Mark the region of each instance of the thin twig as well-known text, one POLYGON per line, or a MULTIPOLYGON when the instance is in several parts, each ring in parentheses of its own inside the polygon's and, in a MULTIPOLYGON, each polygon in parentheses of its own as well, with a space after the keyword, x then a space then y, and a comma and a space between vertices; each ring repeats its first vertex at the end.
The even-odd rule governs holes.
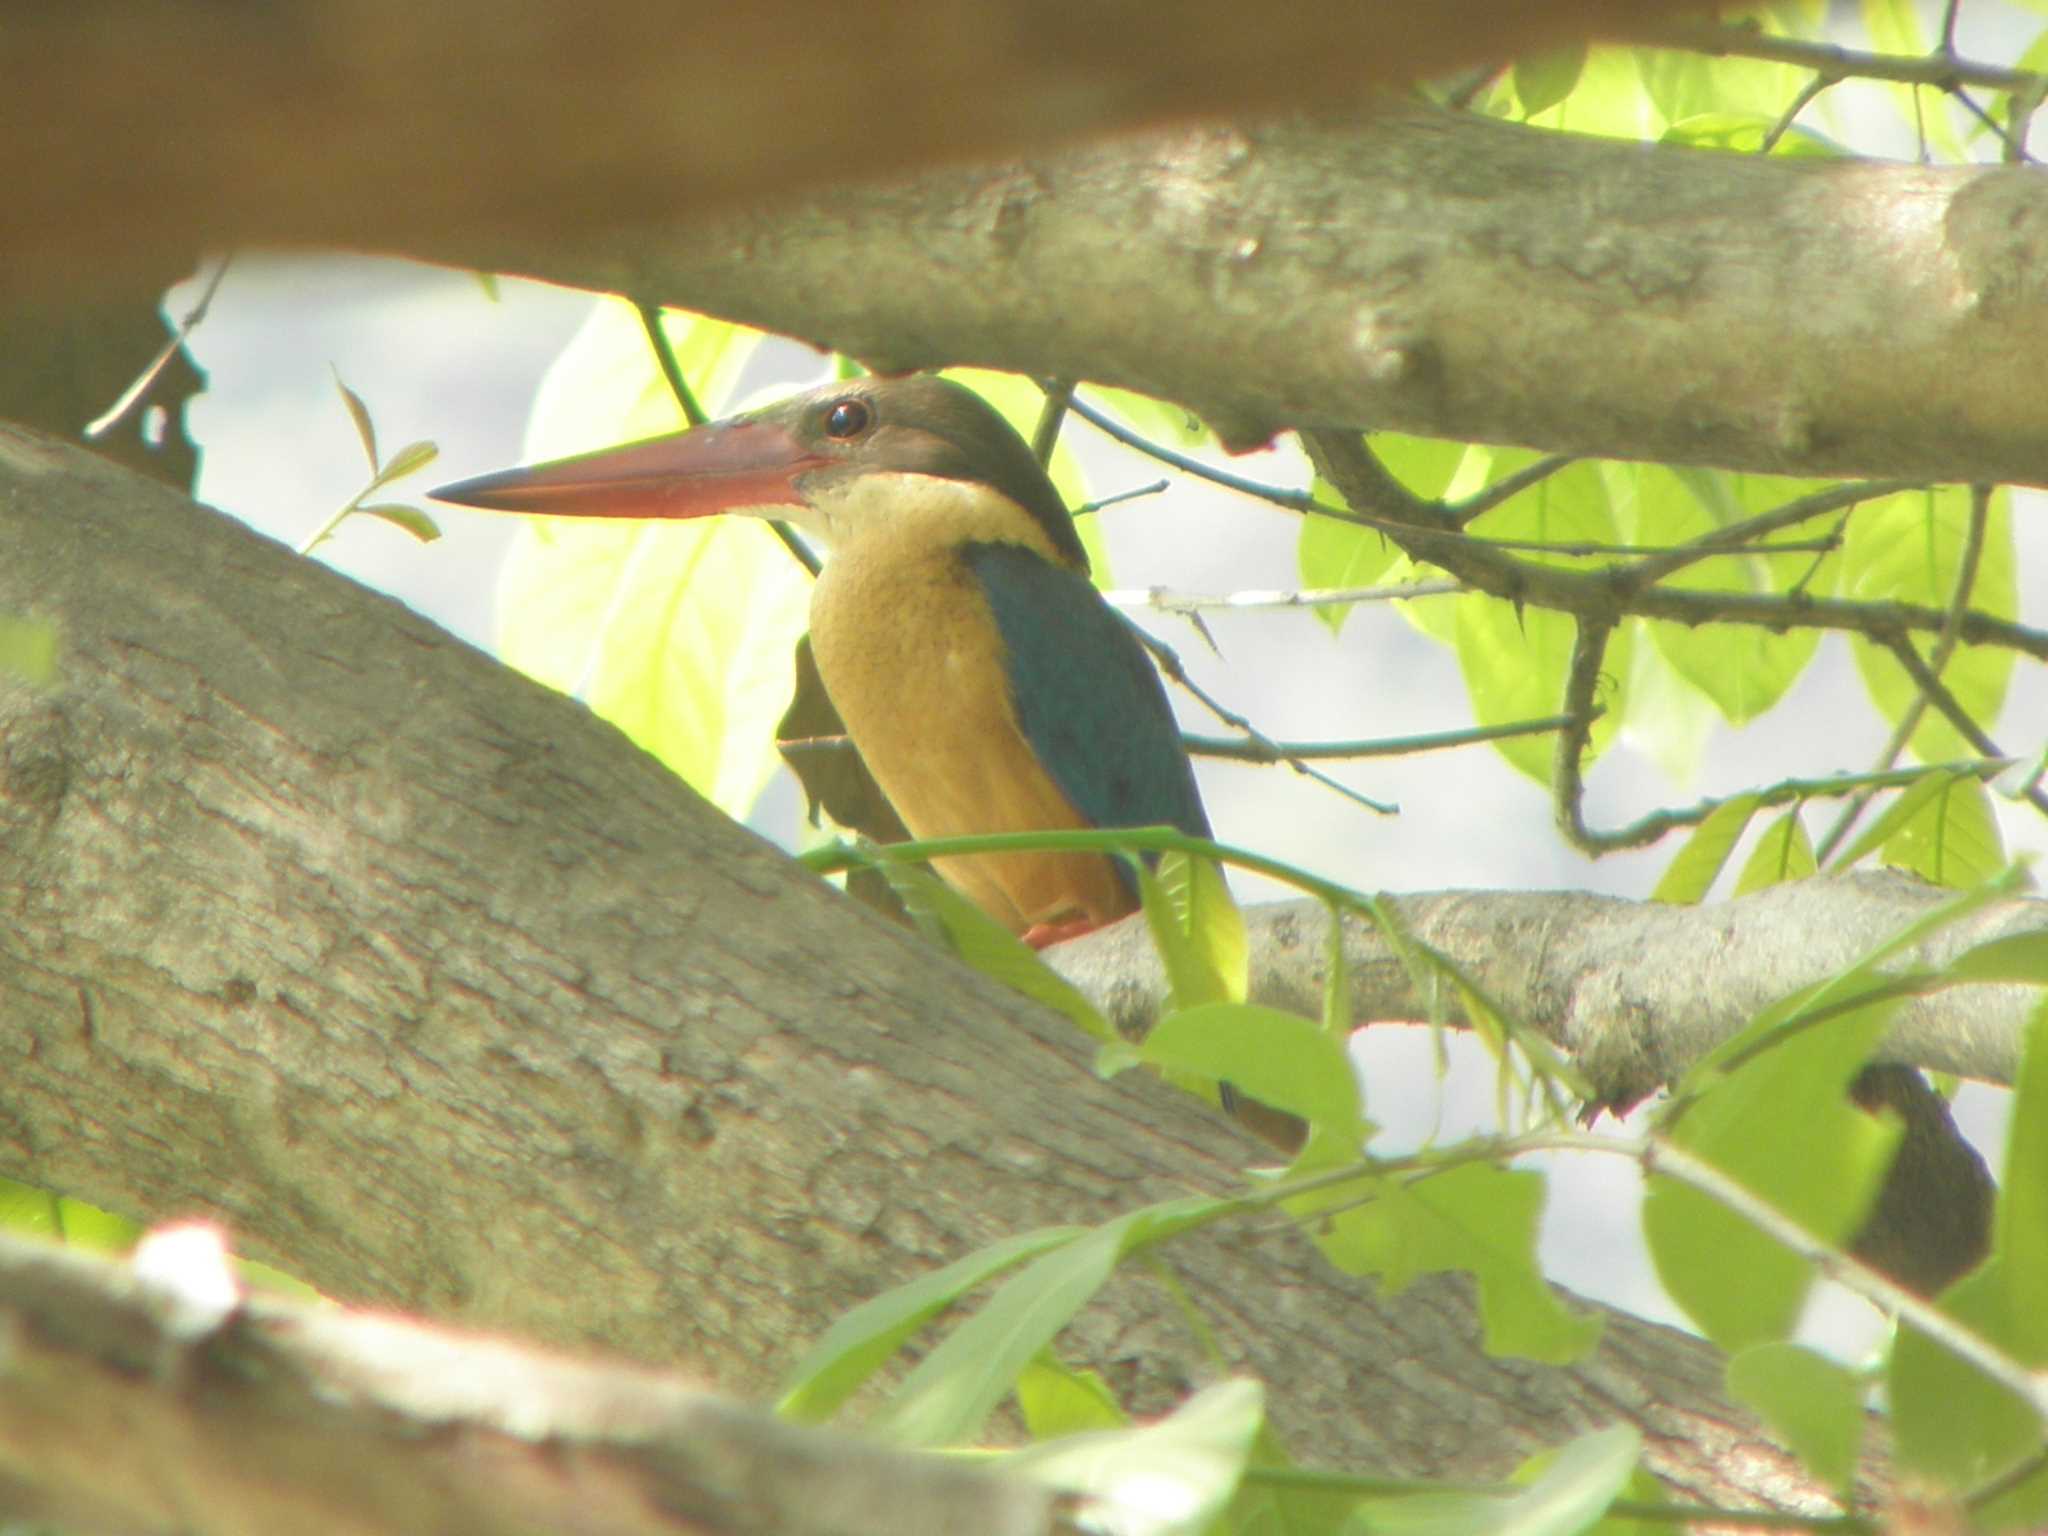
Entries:
POLYGON ((158 353, 106 411, 83 427, 81 436, 88 441, 96 441, 111 431, 143 400, 171 360, 185 345, 193 331, 202 323, 233 259, 233 251, 221 257, 199 299, 185 315, 158 353))
POLYGON ((1446 510, 1453 525, 1461 528, 1479 516, 1577 462, 1577 456, 1559 454, 1547 456, 1505 476, 1460 502, 1448 504, 1446 510))
POLYGON ((1634 42, 1725 57, 1744 57, 1796 66, 1841 78, 1854 77, 1950 90, 1957 84, 1971 84, 2001 90, 2023 90, 2041 77, 2036 72, 1969 60, 1938 52, 1923 56, 1890 55, 1850 49, 1831 44, 1769 35, 1752 28, 1698 23, 1650 23, 1627 28, 1627 36, 1634 42))
MULTIPOLYGON (((1937 678, 1944 670, 1957 644, 1961 618, 1977 580, 1987 527, 1991 487, 1972 487, 1971 517, 1944 628, 1939 633, 1928 664, 1937 678)), ((1891 768, 1914 734, 1929 704, 1925 693, 1917 693, 1873 765, 1877 772, 1891 768)), ((1860 817, 1876 791, 1863 791, 1849 800, 1816 849, 1816 861, 1824 865, 1860 817)))
POLYGON ((1185 614, 1211 610, 1258 610, 1349 605, 1459 594, 1466 590, 1460 582, 1443 580, 1364 587, 1285 590, 1255 589, 1216 595, 1178 593, 1162 588, 1105 590, 1103 597, 1113 606, 1127 609, 1148 608, 1167 613, 1185 614))
MULTIPOLYGON (((694 428, 706 425, 708 417, 683 375, 662 321, 662 311, 658 304, 635 300, 635 308, 658 366, 689 427, 694 428)), ((768 525, 787 551, 815 578, 823 568, 820 559, 786 522, 772 519, 768 525)))
POLYGON ((1583 817, 1583 758, 1590 744, 1592 725, 1596 717, 1595 694, 1613 626, 1598 619, 1579 619, 1563 702, 1567 722, 1554 743, 1552 778, 1554 818, 1561 832, 1573 845, 1593 855, 1609 846, 1602 837, 1588 830, 1583 817))
MULTIPOLYGON (((1923 482, 1900 480, 1867 480, 1841 484, 1712 531, 1670 551, 1647 558, 1622 573, 1631 584, 1646 587, 1698 561, 1716 556, 1795 548, 1794 544, 1757 546, 1753 542, 1770 533, 1869 501, 1923 487, 1923 482)), ((1838 539, 1818 541, 1826 549, 1838 548, 1838 539)))
POLYGON ((1801 113, 1823 92, 1839 82, 1841 77, 1821 72, 1811 76, 1762 138, 1758 153, 1768 156, 1794 124, 1801 113))
POLYGON ((1031 448, 1041 467, 1048 467, 1072 398, 1073 386, 1070 381, 1046 380, 1039 383, 1045 398, 1032 436, 1031 448))
POLYGON ((1571 716, 1558 715, 1501 725, 1369 740, 1306 743, 1300 742, 1273 743, 1271 749, 1256 741, 1183 734, 1183 742, 1190 754, 1259 763, 1298 759, 1309 760, 1354 759, 1419 754, 1565 729, 1571 722, 1571 716))
POLYGON ((635 309, 658 366, 688 425, 694 427, 705 425, 708 417, 684 377, 663 324, 661 307, 653 302, 634 300, 635 309))
MULTIPOLYGON (((1998 747, 1962 706, 1945 684, 1930 670, 1906 636, 1894 636, 1887 641, 1887 648, 1937 710, 1941 712, 1975 749, 1988 758, 2003 756, 1998 747)), ((2025 797, 2041 814, 2048 815, 2048 792, 2035 784, 2025 791, 2025 797)))
POLYGON ((1135 624, 1128 626, 1153 657, 1164 675, 1189 693, 1222 722, 1243 734, 1260 752, 1270 754, 1261 760, 1284 763, 1298 774, 1319 783, 1362 806, 1383 814, 1398 814, 1398 807, 1376 800, 1309 765, 1300 755, 1292 754, 1253 725, 1249 719, 1223 704, 1189 677, 1175 649, 1135 624))

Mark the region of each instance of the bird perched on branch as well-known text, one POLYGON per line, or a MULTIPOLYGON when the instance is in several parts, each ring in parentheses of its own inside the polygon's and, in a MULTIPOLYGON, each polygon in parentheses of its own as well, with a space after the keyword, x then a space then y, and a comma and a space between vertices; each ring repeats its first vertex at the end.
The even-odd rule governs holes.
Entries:
MULTIPOLYGON (((704 427, 442 487, 437 499, 489 509, 586 517, 683 519, 732 512, 788 522, 825 543, 830 554, 811 599, 811 639, 819 675, 853 742, 904 824, 918 839, 997 832, 1167 824, 1206 837, 1209 827, 1164 689, 1142 646, 1089 582, 1087 558, 1062 500, 1028 446, 981 397, 954 382, 925 375, 841 381, 704 427)), ((936 860, 942 875, 1000 922, 1040 944, 1103 924, 1137 908, 1132 874, 1116 857, 1093 852, 977 855, 936 860)))

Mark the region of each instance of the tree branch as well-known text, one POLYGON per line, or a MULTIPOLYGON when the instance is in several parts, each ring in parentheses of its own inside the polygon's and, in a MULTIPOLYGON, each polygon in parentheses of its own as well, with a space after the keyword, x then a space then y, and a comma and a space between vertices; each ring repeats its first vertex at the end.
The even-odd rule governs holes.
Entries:
POLYGON ((569 1530, 618 1536, 941 1536, 972 1530, 1027 1536, 1076 1529, 1055 1514, 1053 1491, 944 1458, 891 1451, 848 1436, 801 1429, 708 1392, 700 1383, 620 1362, 586 1361, 381 1315, 247 1295, 217 1308, 195 1308, 179 1283, 234 1285, 223 1259, 215 1276, 153 1274, 147 1260, 154 1233, 134 1266, 0 1235, 0 1316, 7 1328, 6 1394, 0 1396, 0 1510, 76 1529, 294 1532, 294 1536, 410 1536, 417 1532, 524 1533, 569 1530))
MULTIPOLYGON (((728 1391, 766 1392, 803 1343, 858 1300, 1004 1235, 1052 1223, 1101 1220, 1189 1188, 1239 1189, 1246 1143, 1193 1100, 1131 1073, 1105 1084, 1070 1025, 860 909, 700 802, 619 734, 379 597, 229 521, 45 437, 0 430, 0 609, 54 625, 61 639, 53 685, 0 684, 0 1044, 0 1171, 134 1215, 215 1212, 257 1252, 336 1294, 691 1366, 728 1391)), ((1813 1507, 1816 1497, 1789 1459, 1721 1396, 1717 1357, 1695 1342, 1614 1314, 1596 1359, 1562 1372, 1488 1359, 1468 1288, 1427 1278, 1394 1298, 1332 1272, 1295 1233, 1231 1229, 1174 1243, 1175 1294, 1135 1275, 1118 1278, 1066 1336, 1074 1359, 1105 1366, 1134 1412, 1160 1411, 1211 1365, 1179 1298, 1193 1301, 1226 1365, 1281 1383, 1274 1419, 1292 1451, 1329 1464, 1483 1477, 1635 1403, 1658 1469, 1690 1498, 1813 1507), (1368 1389, 1374 1414, 1321 1412, 1368 1389)))
MULTIPOLYGON (((1833 974, 1952 894, 1902 875, 1886 873, 1798 881, 1701 908, 1566 892, 1438 892, 1384 897, 1408 933, 1451 958, 1497 1006, 1570 1054, 1602 1103, 1631 1104, 1674 1079, 1767 1004, 1833 974)), ((2002 1084, 2014 1080, 2022 1028, 2040 993, 2025 986, 1969 985, 1909 997, 1883 1050, 1886 1058, 2002 1084)), ((1328 912, 1319 901, 1250 907, 1251 1001, 1317 1017, 1327 970, 1328 912)), ((1056 968, 1097 1002, 1120 1030, 1140 1034, 1156 1020, 1167 996, 1166 980, 1140 924, 1124 924, 1049 950, 1056 968)), ((1346 920, 1345 941, 1354 1022, 1463 1020, 1454 1000, 1419 994, 1405 966, 1369 924, 1346 920)), ((1970 946, 2005 934, 2048 930, 2048 903, 2032 898, 2002 902, 1899 959, 1899 966, 1937 968, 1970 946)))
POLYGON ((2048 483, 2048 406, 2031 386, 2030 359, 2048 353, 2048 301, 2030 275, 2048 267, 2048 175, 2018 166, 1958 168, 1734 155, 1572 137, 1391 104, 1367 123, 1194 130, 1118 140, 1014 165, 938 171, 890 184, 849 184, 773 207, 625 233, 582 253, 518 243, 437 242, 434 255, 686 304, 840 348, 889 369, 962 361, 1129 386, 1188 404, 1239 446, 1290 428, 1382 428, 1554 450, 1797 474, 2048 483))

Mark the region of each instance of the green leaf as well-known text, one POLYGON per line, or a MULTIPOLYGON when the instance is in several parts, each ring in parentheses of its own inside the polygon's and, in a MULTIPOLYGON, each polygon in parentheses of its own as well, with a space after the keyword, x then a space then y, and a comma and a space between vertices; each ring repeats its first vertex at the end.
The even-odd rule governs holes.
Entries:
POLYGON ((1636 139, 1655 128, 1651 107, 1635 67, 1626 50, 1602 46, 1589 51, 1574 89, 1569 95, 1538 116, 1544 125, 1570 131, 1636 139))
MULTIPOLYGON (((1297 558, 1302 584, 1308 588, 1358 588, 1380 584, 1402 557, 1399 549, 1382 532, 1319 514, 1304 516, 1297 544, 1297 558)), ((1339 633, 1355 607, 1347 603, 1318 604, 1314 613, 1334 633, 1339 633)), ((1335 492, 1319 481, 1316 488, 1320 499, 1337 500, 1335 492)))
MULTIPOLYGON (((807 612, 810 580, 765 525, 740 517, 695 524, 654 525, 527 518, 500 572, 498 597, 500 658, 544 683, 581 698, 729 814, 744 817, 779 762, 772 735, 792 688, 792 653, 807 612)), ((622 300, 602 300, 542 380, 526 435, 527 458, 548 458, 682 428, 682 412, 658 367, 636 308, 622 300)), ((662 322, 680 366, 707 410, 719 413, 761 333, 682 312, 666 312, 662 322)))
POLYGON ((54 676, 56 668, 56 630, 47 623, 23 619, 0 613, 0 675, 11 675, 29 683, 46 683, 54 676))
MULTIPOLYGON (((1891 95, 1906 131, 1916 134, 1935 160, 1953 162, 1967 158, 1944 108, 1942 92, 1929 89, 1923 97, 1912 84, 1881 85, 1872 81, 1871 86, 1891 95)), ((1879 53, 1908 57, 1927 56, 1934 51, 1924 29, 1925 9, 1917 0, 1863 0, 1861 15, 1872 48, 1879 53)))
MULTIPOLYGON (((1890 1359, 1888 1393, 1900 1468, 1958 1494, 1974 1489, 2040 1453, 2044 1431, 2043 1419, 2021 1398, 1976 1370, 1911 1324, 1902 1322, 1890 1359)), ((1952 1286, 1941 1298, 1941 1311, 1991 1341, 2008 1344, 2008 1352, 2034 1367, 2048 1364, 2048 1353, 2022 1353, 2010 1348, 2041 1310, 2040 1291, 2025 1297, 2008 1278, 2003 1257, 1997 1254, 1952 1286)))
POLYGON ((1574 1536, 1591 1528, 1628 1486, 1641 1452, 1640 1434, 1629 1426, 1617 1426, 1583 1435, 1550 1457, 1545 1468, 1526 1489, 1505 1496, 1468 1493, 1421 1494, 1373 1500, 1362 1508, 1349 1530, 1359 1536, 1574 1536))
POLYGON ((371 483, 372 488, 382 487, 419 471, 436 460, 439 452, 438 445, 431 440, 420 440, 406 444, 389 461, 378 468, 371 483))
POLYGON ((1651 895, 1651 900, 1680 904, 1695 904, 1705 898, 1761 802, 1755 793, 1738 795, 1717 806, 1697 828, 1660 878, 1651 895))
POLYGON ((1377 1199, 1324 1213, 1309 1232, 1332 1262, 1349 1273, 1378 1274, 1387 1293, 1396 1293, 1422 1274, 1453 1270, 1470 1272, 1477 1282, 1487 1352, 1559 1364, 1582 1357, 1598 1341, 1599 1318, 1570 1313, 1542 1277, 1535 1252, 1546 1180, 1538 1173, 1473 1162, 1412 1182, 1382 1181, 1377 1199))
POLYGON ((1191 1197, 1133 1211, 1044 1252, 1008 1281, 975 1314, 957 1327, 911 1371, 874 1430, 894 1443, 925 1446, 965 1443, 977 1435, 991 1410, 1011 1390, 1022 1371, 1097 1292, 1124 1255, 1235 1208, 1238 1202, 1191 1197))
POLYGON ((1243 1002, 1248 984, 1248 942, 1241 917, 1218 866, 1211 860, 1171 850, 1160 857, 1156 871, 1135 860, 1143 908, 1155 943, 1165 964, 1172 993, 1170 1007, 1177 1009, 1218 1002, 1243 1002))
MULTIPOLYGON (((1707 1090, 1676 1098, 1663 1114, 1663 1133, 1826 1243, 1844 1242, 1864 1216, 1888 1166, 1900 1132, 1897 1122, 1867 1115, 1850 1103, 1846 1087, 1887 1031, 1896 1007, 1869 1003, 1773 1040, 1707 1090)), ((1714 1341, 1730 1352, 1784 1337, 1796 1321, 1812 1279, 1811 1264, 1705 1193, 1667 1176, 1652 1174, 1642 1222, 1658 1274, 1671 1295, 1714 1341)))
MULTIPOLYGON (((1952 603, 1970 521, 1970 491, 1964 486, 1900 494, 1860 508, 1851 520, 1843 554, 1842 596, 1864 601, 1905 602, 1945 609, 1952 603)), ((2004 619, 2017 618, 2017 565, 2009 493, 2001 488, 1991 497, 1982 552, 1969 603, 1970 609, 2004 619)), ((1999 719, 2015 653, 2005 647, 1958 646, 1939 677, 1969 717, 1987 730, 1999 719)), ((1871 697, 1888 720, 1898 722, 1919 698, 1918 688, 1885 646, 1852 636, 1852 652, 1871 697)), ((1975 749, 1937 709, 1927 709, 1909 744, 1922 761, 1934 762, 1976 755, 1975 749)), ((1911 639, 1924 661, 1937 642, 1931 635, 1911 639)))
MULTIPOLYGON (((1715 58, 1701 52, 1644 48, 1632 50, 1646 91, 1665 124, 1675 126, 1707 113, 1732 113, 1776 120, 1807 82, 1808 72, 1791 65, 1741 57, 1715 58)), ((1791 18, 1776 17, 1767 9, 1743 19, 1743 24, 1756 24, 1765 35, 1785 35, 1791 18)), ((1818 29, 1817 20, 1806 32, 1818 29)))
MULTIPOLYGON (((1661 143, 1699 149, 1715 149, 1742 154, 1755 154, 1762 150, 1766 137, 1779 121, 1777 114, 1734 112, 1703 112, 1671 124, 1659 139, 1661 143)), ((1850 154, 1848 148, 1805 124, 1795 123, 1783 132, 1770 151, 1777 156, 1840 158, 1850 154)))
POLYGON ((1037 953, 977 905, 926 868, 884 857, 875 861, 915 921, 980 972, 1066 1015, 1080 1030, 1101 1042, 1118 1041, 1116 1031, 1086 996, 1047 965, 1037 953))
POLYGON ((1971 776, 1955 775, 1885 842, 1884 863, 1916 872, 1932 883, 1955 889, 1970 889, 1993 877, 2007 864, 2002 839, 1988 796, 1980 782, 1971 776))
POLYGON ((1368 437, 1368 446, 1383 468, 1414 496, 1427 502, 1443 498, 1467 457, 1469 445, 1456 440, 1377 431, 1368 437))
POLYGON ((1884 811, 1845 849, 1837 854, 1829 867, 1835 873, 1851 868, 1874 850, 1885 845, 1902 829, 1945 793, 1955 777, 1953 770, 1936 768, 1906 786, 1884 811))
POLYGON ((2001 1260, 2012 1306, 2023 1327, 2015 1342, 2035 1364, 2048 1359, 2048 1314, 2039 1303, 2048 1295, 2048 1001, 2038 1006, 2028 1027, 2012 1107, 2012 1119, 1996 1212, 1994 1248, 2001 1260))
POLYGON ((1534 116, 1564 100, 1576 86, 1588 60, 1584 42, 1516 60, 1512 73, 1513 84, 1524 116, 1534 116))
POLYGON ((1647 755, 1673 785, 1683 790, 1698 778, 1708 741, 1723 722, 1721 712, 1708 696, 1678 673, 1650 641, 1649 626, 1641 619, 1629 619, 1624 626, 1631 634, 1631 668, 1624 685, 1622 729, 1634 749, 1647 755))
POLYGON ((1217 1383, 1196 1394, 1169 1417, 1139 1428, 1073 1436, 1020 1451, 1002 1461, 1003 1469, 1061 1489, 1081 1500, 1071 1525, 1079 1529, 1117 1532, 1122 1536, 1195 1536, 1208 1530, 1235 1494, 1264 1422, 1263 1390, 1257 1382, 1240 1378, 1217 1383))
POLYGON ((1048 1350, 1027 1365, 1014 1390, 1029 1433, 1035 1440, 1047 1440, 1075 1434, 1126 1427, 1130 1421, 1101 1373, 1091 1369, 1077 1370, 1066 1365, 1048 1350))
POLYGON ((372 472, 377 470, 379 463, 374 426, 366 405, 359 395, 343 382, 338 372, 331 367, 335 382, 372 472))
POLYGON ((58 1225, 58 1197, 48 1191, 10 1179, 0 1178, 0 1229, 30 1233, 55 1233, 58 1225))
POLYGON ((441 530, 435 519, 421 508, 401 503, 371 503, 357 506, 354 510, 356 514, 374 517, 398 527, 423 543, 429 543, 441 538, 441 530))
MULTIPOLYGON (((1683 545, 1832 486, 1828 481, 1722 473, 1651 465, 1607 466, 1607 477, 1619 524, 1636 543, 1683 545)), ((1776 705, 1811 662, 1819 643, 1818 631, 1795 628, 1778 634, 1754 625, 1684 625, 1658 620, 1645 626, 1656 648, 1679 675, 1711 699, 1729 723, 1744 725, 1776 705)), ((1700 559, 1665 578, 1663 585, 1693 591, 1774 594, 1796 589, 1823 596, 1832 584, 1833 560, 1823 560, 1818 573, 1813 552, 1773 554, 1751 552, 1700 559)), ((1769 542, 1808 540, 1833 528, 1844 516, 1839 510, 1777 532, 1769 542)))
POLYGON ((1344 1043, 1305 1018, 1258 1005, 1222 1003, 1177 1010, 1162 1018, 1137 1050, 1137 1058, 1162 1068, 1229 1084, 1263 1103, 1309 1121, 1313 1137, 1325 1143, 1314 1161, 1354 1159, 1368 1134, 1356 1076, 1344 1043))
POLYGON ((1739 896, 1755 890, 1803 879, 1816 873, 1818 867, 1813 847, 1803 825, 1799 806, 1794 806, 1770 824, 1759 837, 1736 883, 1734 894, 1739 896))
MULTIPOLYGON (((1415 569, 1397 547, 1379 530, 1320 515, 1305 516, 1296 552, 1302 585, 1311 588, 1355 588, 1389 584, 1414 577, 1415 569)), ((1420 500, 1435 501, 1444 496, 1468 455, 1468 445, 1450 440, 1382 432, 1371 434, 1367 444, 1384 469, 1420 500)), ((1315 614, 1336 634, 1354 610, 1349 603, 1318 606, 1315 614)), ((1347 505, 1335 486, 1318 476, 1311 486, 1317 500, 1335 506, 1347 505)))
POLYGON ((689 525, 531 519, 521 531, 500 570, 500 657, 538 681, 580 698, 730 815, 744 818, 777 764, 773 730, 793 691, 793 648, 805 625, 811 581, 765 525, 749 519, 723 518, 689 525))
POLYGON ((1088 1234, 1088 1227, 1064 1226, 1042 1229, 1005 1239, 876 1297, 839 1318, 794 1367, 775 1407, 780 1416, 800 1422, 819 1422, 828 1417, 928 1321, 994 1275, 1088 1234))
POLYGON ((2048 985, 2048 932, 2034 931, 2006 935, 1974 946, 1956 958, 1947 969, 1948 974, 1960 980, 2048 985))
MULTIPOLYGON (((1547 609, 1525 608, 1481 594, 1467 594, 1454 602, 1454 642, 1476 720, 1481 725, 1504 724, 1554 712, 1560 707, 1577 629, 1571 616, 1547 609)), ((1566 544, 1618 542, 1608 489, 1597 464, 1579 462, 1524 490, 1474 521, 1468 531, 1478 537, 1566 544)), ((1621 685, 1630 674, 1631 629, 1621 628, 1611 636, 1603 663, 1601 699, 1608 711, 1593 725, 1589 765, 1613 738, 1622 710, 1621 685)), ((1554 746, 1547 737, 1517 737, 1493 744, 1512 765, 1539 782, 1548 783, 1554 746)), ((1488 456, 1468 455, 1459 480, 1481 472, 1490 478, 1509 473, 1535 461, 1534 453, 1496 449, 1488 456)), ((1534 563, 1582 567, 1584 561, 1534 550, 1517 555, 1534 563)))
POLYGON ((1855 1373, 1803 1347, 1787 1343, 1765 1343, 1739 1352, 1727 1365, 1727 1384, 1731 1395, 1752 1409, 1782 1436, 1816 1478, 1846 1495, 1856 1470, 1866 1416, 1861 1383, 1855 1373))

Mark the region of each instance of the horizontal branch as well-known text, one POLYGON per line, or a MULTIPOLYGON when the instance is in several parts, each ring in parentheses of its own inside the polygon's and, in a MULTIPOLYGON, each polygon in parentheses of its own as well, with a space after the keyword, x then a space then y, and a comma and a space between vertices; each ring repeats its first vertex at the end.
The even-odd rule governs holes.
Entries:
POLYGON ((150 1234, 133 1265, 0 1235, 0 1318, 7 1338, 6 1393, 0 1396, 0 1513, 84 1529, 293 1532, 293 1536, 410 1536, 417 1532, 522 1533, 572 1530, 598 1536, 932 1536, 970 1530, 1032 1536, 1074 1528, 1056 1516, 1053 1491, 946 1458, 889 1450, 852 1436, 796 1427, 717 1395, 683 1375, 552 1352, 385 1315, 237 1294, 224 1254, 210 1264, 190 1228, 150 1234))
POLYGON ((839 348, 890 369, 963 361, 1126 386, 1187 404, 1239 447, 1292 427, 1380 428, 1586 454, 1808 475, 2048 483, 2048 412, 2031 367, 2048 347, 2048 175, 2031 169, 1757 157, 1575 137, 1392 104, 1351 125, 1272 124, 1127 137, 1018 164, 938 170, 893 183, 849 183, 768 208, 624 232, 584 252, 517 244, 446 243, 437 254, 707 310, 839 348))
MULTIPOLYGON (((1495 1004, 1569 1053, 1603 1102, 1632 1103, 1674 1079, 1766 1004, 1833 974, 1952 894, 1910 878, 1889 873, 1813 879, 1774 887, 1709 907, 1689 907, 1568 892, 1447 892, 1384 897, 1411 935, 1448 956, 1495 1004)), ((1979 984, 1908 998, 1882 1053, 1888 1059, 2008 1084, 2016 1071, 2021 1028, 2041 993, 2031 987, 1979 984)), ((1321 902, 1258 905, 1246 911, 1252 959, 1251 1001, 1319 1017, 1327 967, 1328 913, 1321 902)), ((1047 951, 1055 967, 1095 1000, 1122 1031, 1143 1031, 1158 1017, 1168 992, 1142 923, 1132 921, 1047 951)), ((1419 995, 1407 969, 1368 923, 1346 920, 1352 1016, 1356 1023, 1429 1020, 1438 1009, 1450 1022, 1463 1022, 1453 999, 1419 995)), ((2048 902, 2022 898, 2000 903, 1900 958, 1898 965, 1938 967, 1971 945, 2011 933, 2048 931, 2048 902)))

